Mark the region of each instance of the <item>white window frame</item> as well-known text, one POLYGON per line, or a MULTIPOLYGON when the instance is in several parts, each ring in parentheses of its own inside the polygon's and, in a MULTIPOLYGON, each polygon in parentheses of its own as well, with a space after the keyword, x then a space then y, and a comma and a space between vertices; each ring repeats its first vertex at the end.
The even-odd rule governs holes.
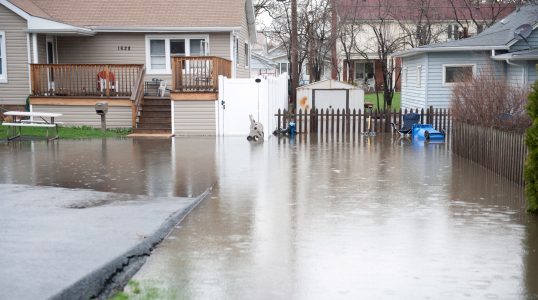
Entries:
POLYGON ((209 34, 204 35, 146 35, 145 40, 145 48, 146 64, 147 74, 156 74, 171 75, 172 73, 171 63, 170 44, 170 40, 183 39, 185 40, 185 55, 190 57, 190 39, 204 39, 206 46, 206 55, 209 55, 210 51, 209 38, 209 34), (150 42, 152 40, 165 40, 165 59, 166 69, 151 69, 150 42))
POLYGON ((416 69, 416 87, 419 88, 421 87, 422 75, 422 65, 418 65, 416 69))
POLYGON ((455 23, 451 24, 450 23, 447 27, 447 39, 450 40, 457 40, 459 37, 459 24, 455 23), (451 29, 449 32, 448 27, 451 27, 451 29))
POLYGON ((244 48, 245 56, 245 69, 249 69, 250 67, 250 46, 248 42, 249 41, 245 41, 244 45, 245 49, 244 48))
POLYGON ((458 83, 447 83, 446 80, 446 68, 449 67, 472 67, 472 75, 475 76, 476 74, 476 64, 443 64, 442 67, 442 85, 446 87, 451 87, 457 84, 458 83))
POLYGON ((0 83, 8 83, 7 70, 7 63, 6 42, 6 38, 5 33, 4 31, 0 31, 0 37, 1 35, 0 44, 1 55, 2 64, 2 68, 0 78, 0 83))

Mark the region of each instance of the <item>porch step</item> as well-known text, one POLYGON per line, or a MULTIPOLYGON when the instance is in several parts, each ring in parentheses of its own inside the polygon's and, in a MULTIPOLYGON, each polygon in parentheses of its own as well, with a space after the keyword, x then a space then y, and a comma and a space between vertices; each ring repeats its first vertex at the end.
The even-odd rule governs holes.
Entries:
POLYGON ((170 107, 171 106, 171 102, 170 99, 156 98, 149 98, 145 97, 143 103, 143 105, 151 106, 158 105, 165 105, 170 107))
POLYGON ((171 108, 170 99, 166 97, 148 97, 146 96, 142 105, 139 116, 138 125, 134 132, 140 134, 171 134, 171 108))
POLYGON ((144 113, 141 115, 145 118, 157 118, 170 117, 171 113, 170 110, 166 111, 167 110, 156 110, 148 109, 150 110, 143 109, 140 111, 144 113))
POLYGON ((171 108, 170 105, 166 106, 162 105, 142 105, 141 111, 152 112, 166 112, 170 113, 171 112, 171 108))
POLYGON ((171 115, 169 114, 163 114, 159 113, 159 115, 153 116, 147 116, 145 111, 139 119, 140 124, 148 124, 146 125, 153 124, 166 124, 171 125, 171 115))
POLYGON ((171 134, 171 129, 154 129, 140 128, 136 128, 134 131, 135 134, 171 134))

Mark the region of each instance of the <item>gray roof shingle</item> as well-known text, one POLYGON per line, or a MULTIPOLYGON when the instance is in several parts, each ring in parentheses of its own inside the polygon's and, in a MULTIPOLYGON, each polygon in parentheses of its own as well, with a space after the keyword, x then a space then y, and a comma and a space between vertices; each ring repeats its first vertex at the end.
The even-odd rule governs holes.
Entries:
POLYGON ((244 19, 245 11, 245 0, 207 0, 203 1, 195 0, 8 0, 13 4, 31 15, 76 26, 89 28, 110 27, 120 28, 139 27, 149 28, 172 27, 178 28, 195 27, 240 27, 244 19))

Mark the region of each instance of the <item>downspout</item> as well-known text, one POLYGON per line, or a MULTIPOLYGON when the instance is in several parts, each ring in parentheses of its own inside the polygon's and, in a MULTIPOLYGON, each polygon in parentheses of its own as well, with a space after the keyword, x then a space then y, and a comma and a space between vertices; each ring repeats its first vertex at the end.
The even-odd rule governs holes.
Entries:
POLYGON ((32 92, 32 86, 31 69, 32 59, 31 50, 30 33, 26 33, 27 43, 27 52, 28 70, 28 74, 29 90, 29 94, 33 93, 32 92))
POLYGON ((523 68, 522 69, 522 82, 521 80, 522 86, 524 86, 526 85, 526 67, 525 65, 521 65, 511 62, 510 59, 506 59, 506 62, 507 64, 519 67, 523 68))

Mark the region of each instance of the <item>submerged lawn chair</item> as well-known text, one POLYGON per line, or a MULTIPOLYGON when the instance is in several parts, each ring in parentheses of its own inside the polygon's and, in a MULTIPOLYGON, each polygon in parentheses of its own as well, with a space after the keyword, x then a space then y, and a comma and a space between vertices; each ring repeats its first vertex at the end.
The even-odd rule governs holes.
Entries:
POLYGON ((403 115, 403 126, 402 126, 398 129, 396 126, 400 124, 391 123, 392 129, 400 133, 400 135, 404 136, 412 133, 412 129, 413 125, 419 123, 420 121, 420 115, 415 113, 410 113, 403 115))

